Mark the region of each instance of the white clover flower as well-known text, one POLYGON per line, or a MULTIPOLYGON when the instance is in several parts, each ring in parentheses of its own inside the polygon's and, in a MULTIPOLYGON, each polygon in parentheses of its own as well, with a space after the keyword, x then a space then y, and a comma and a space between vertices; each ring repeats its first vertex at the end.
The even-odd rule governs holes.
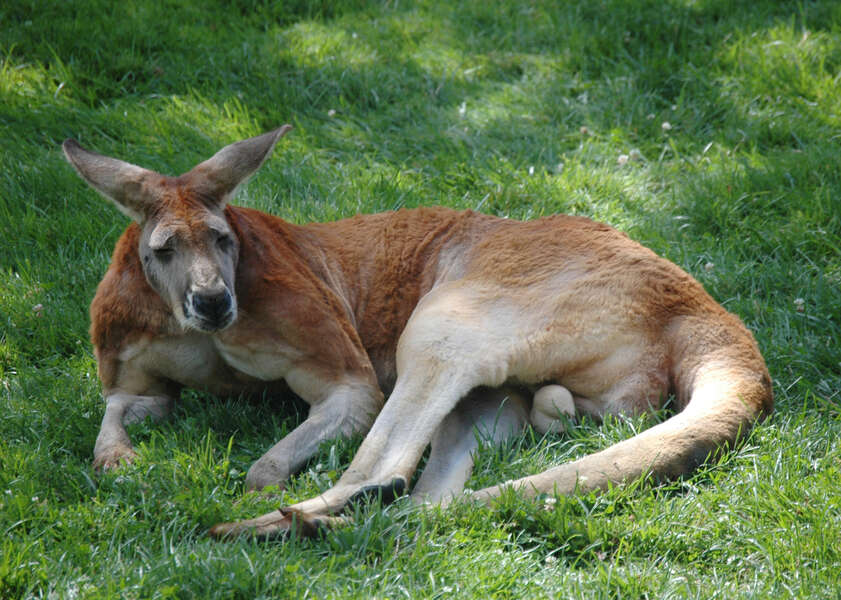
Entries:
POLYGON ((667 132, 671 130, 672 126, 668 121, 664 121, 661 125, 662 131, 667 132))
POLYGON ((620 154, 617 160, 617 163, 621 166, 626 165, 629 159, 629 156, 625 154, 620 154))

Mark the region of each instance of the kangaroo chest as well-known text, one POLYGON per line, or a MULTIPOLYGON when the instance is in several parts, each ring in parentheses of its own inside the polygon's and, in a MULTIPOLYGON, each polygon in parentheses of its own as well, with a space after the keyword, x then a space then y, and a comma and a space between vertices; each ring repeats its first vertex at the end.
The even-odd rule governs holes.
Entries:
POLYGON ((264 389, 284 379, 292 358, 279 347, 272 354, 242 345, 226 344, 212 336, 189 332, 182 335, 150 340, 142 340, 125 347, 120 355, 121 362, 128 369, 136 369, 174 381, 186 387, 200 389, 220 395, 235 394, 264 389))

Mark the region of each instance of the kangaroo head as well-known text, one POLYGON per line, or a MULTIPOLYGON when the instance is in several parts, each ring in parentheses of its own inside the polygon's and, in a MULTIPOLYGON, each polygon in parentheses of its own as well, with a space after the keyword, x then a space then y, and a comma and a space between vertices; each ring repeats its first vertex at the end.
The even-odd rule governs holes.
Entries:
POLYGON ((260 167, 278 141, 292 126, 285 125, 275 131, 229 145, 182 176, 170 177, 83 149, 76 141, 69 139, 62 144, 65 156, 84 180, 140 225, 141 233, 138 251, 145 275, 149 283, 169 306, 182 327, 207 332, 219 331, 233 323, 237 315, 235 288, 235 273, 240 244, 225 217, 224 209, 237 187, 260 167))

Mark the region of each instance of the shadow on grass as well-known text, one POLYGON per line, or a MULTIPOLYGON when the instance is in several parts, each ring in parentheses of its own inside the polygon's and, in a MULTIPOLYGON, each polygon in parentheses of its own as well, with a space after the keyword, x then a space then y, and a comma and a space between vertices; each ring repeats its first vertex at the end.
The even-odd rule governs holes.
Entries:
MULTIPOLYGON (((497 152, 518 138, 540 138, 548 123, 576 131, 582 123, 601 130, 631 125, 627 118, 643 119, 651 108, 665 109, 696 88, 716 85, 698 75, 732 35, 760 31, 776 23, 795 19, 812 31, 820 31, 837 9, 822 3, 802 4, 796 16, 790 2, 769 2, 756 6, 736 5, 722 0, 696 3, 615 0, 603 3, 572 3, 560 9, 552 2, 500 5, 477 2, 448 6, 360 2, 330 3, 285 2, 273 4, 243 1, 232 3, 164 3, 142 8, 104 2, 76 4, 13 3, 5 9, 6 43, 3 49, 15 66, 35 61, 69 95, 94 110, 120 99, 143 104, 158 95, 184 95, 198 89, 215 104, 242 103, 266 130, 284 120, 281 115, 305 115, 318 134, 319 147, 349 150, 347 128, 318 127, 318 113, 336 109, 349 114, 354 141, 377 139, 380 153, 401 163, 417 151, 434 154, 436 147, 449 141, 420 130, 442 121, 441 110, 454 114, 461 103, 480 106, 501 88, 527 85, 532 122, 509 115, 490 121, 474 145, 497 152), (614 95, 616 81, 629 79, 635 94, 614 95), (425 65, 412 57, 428 48, 446 57, 428 57, 425 65), (536 85, 527 81, 537 71, 541 79, 536 85), (418 139, 427 139, 421 148, 414 147, 418 139), (618 100, 613 110, 603 110, 618 100)), ((41 117, 27 105, 9 115, 48 127, 67 127, 41 117)), ((715 125, 729 109, 712 107, 701 119, 715 125)), ((69 116, 83 129, 92 115, 69 116)))

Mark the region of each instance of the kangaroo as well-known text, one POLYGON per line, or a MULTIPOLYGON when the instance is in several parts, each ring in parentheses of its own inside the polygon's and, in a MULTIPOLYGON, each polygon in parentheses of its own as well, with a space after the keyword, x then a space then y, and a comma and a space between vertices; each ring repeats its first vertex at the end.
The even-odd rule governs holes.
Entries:
POLYGON ((648 475, 663 480, 691 472, 718 449, 733 445, 773 408, 772 382, 753 336, 738 319, 714 301, 691 275, 610 227, 582 217, 558 215, 525 222, 439 207, 363 215, 335 222, 297 225, 258 211, 228 204, 238 187, 261 166, 290 125, 228 146, 180 177, 170 177, 83 149, 73 140, 64 141, 63 152, 81 177, 134 221, 122 235, 91 306, 91 332, 106 408, 94 449, 94 466, 111 469, 135 456, 124 424, 166 415, 184 386, 228 395, 287 386, 310 405, 309 417, 256 461, 245 476, 248 489, 282 484, 315 453, 321 441, 339 435, 366 434, 355 456, 336 484, 320 495, 251 520, 214 525, 210 535, 276 536, 292 530, 305 534, 343 522, 341 511, 361 494, 378 493, 386 500, 405 492, 425 449, 431 445, 430 458, 411 495, 420 502, 446 503, 461 492, 472 469, 477 430, 498 441, 530 424, 540 432, 562 430, 566 415, 633 415, 659 408, 673 393, 676 414, 631 438, 570 463, 470 494, 471 499, 489 502, 508 486, 527 496, 587 492, 648 475))

